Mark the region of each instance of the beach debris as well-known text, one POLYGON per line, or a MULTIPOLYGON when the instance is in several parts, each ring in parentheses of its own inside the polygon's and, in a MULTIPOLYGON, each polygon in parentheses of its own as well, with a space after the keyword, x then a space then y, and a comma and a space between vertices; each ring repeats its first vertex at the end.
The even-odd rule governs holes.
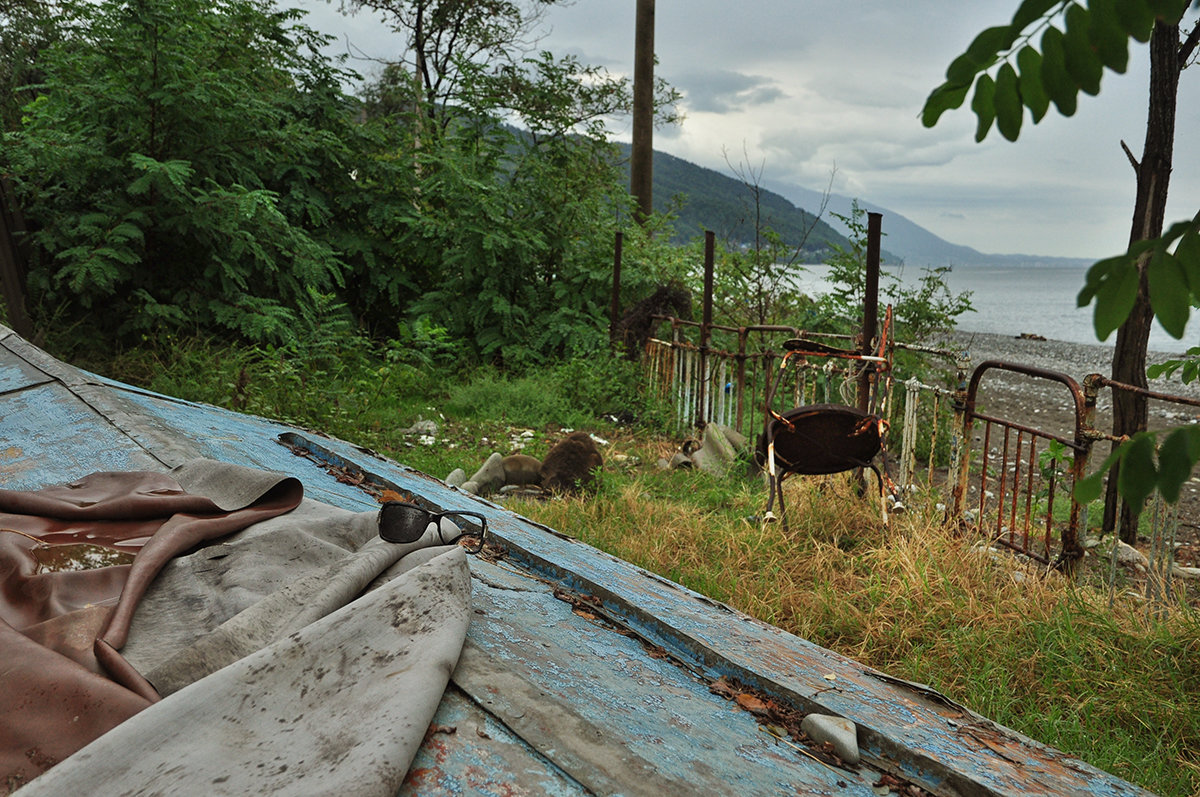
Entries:
POLYGON ((487 495, 499 489, 505 482, 503 458, 499 453, 492 453, 482 466, 467 482, 462 485, 462 490, 478 495, 487 495))
POLYGON ((456 468, 445 479, 446 484, 452 487, 461 487, 467 480, 465 471, 461 468, 456 468))
POLYGON ((514 454, 502 458, 505 486, 540 484, 541 480, 540 473, 542 462, 536 458, 525 454, 514 454))
POLYGON ((422 419, 419 418, 414 424, 401 432, 403 435, 414 435, 436 437, 439 427, 435 421, 422 419))
POLYGON ((666 469, 685 469, 698 468, 717 475, 724 475, 729 469, 748 448, 749 442, 747 438, 732 428, 720 424, 708 423, 704 429, 702 440, 689 439, 681 446, 681 451, 677 452, 668 460, 664 458, 659 461, 659 467, 666 469))

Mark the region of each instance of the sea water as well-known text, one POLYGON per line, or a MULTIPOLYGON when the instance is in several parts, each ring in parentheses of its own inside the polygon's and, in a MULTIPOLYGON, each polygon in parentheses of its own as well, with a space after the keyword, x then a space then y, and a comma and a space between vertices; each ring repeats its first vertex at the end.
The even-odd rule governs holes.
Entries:
MULTIPOLYGON (((1040 335, 1049 339, 1088 344, 1114 345, 1115 332, 1105 341, 1098 341, 1093 326, 1093 305, 1077 308, 1077 297, 1084 284, 1087 267, 1065 266, 972 266, 954 268, 943 277, 953 294, 969 291, 974 310, 958 317, 957 326, 960 330, 1018 336, 1022 334, 1040 335)), ((1182 339, 1174 339, 1155 321, 1150 334, 1149 351, 1182 352, 1190 347, 1200 345, 1200 312, 1194 312, 1182 339)), ((831 267, 824 265, 807 265, 797 276, 796 282, 800 291, 818 296, 830 289, 826 279, 831 267)), ((925 271, 910 266, 898 268, 884 266, 885 271, 898 277, 905 286, 917 285, 925 271)), ((885 290, 889 281, 882 276, 880 305, 886 304, 885 290)))

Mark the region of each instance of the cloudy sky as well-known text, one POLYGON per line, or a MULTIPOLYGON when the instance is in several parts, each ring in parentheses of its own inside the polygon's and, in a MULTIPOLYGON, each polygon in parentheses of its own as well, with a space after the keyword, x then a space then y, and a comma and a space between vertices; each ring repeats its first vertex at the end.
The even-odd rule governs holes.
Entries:
MULTIPOLYGON (((1123 249, 1128 236, 1134 189, 1134 173, 1119 144, 1123 139, 1139 157, 1143 136, 1148 75, 1146 46, 1134 44, 1128 74, 1105 73, 1099 97, 1081 96, 1077 115, 1063 120, 1053 108, 1037 127, 1026 122, 1017 144, 1004 141, 994 129, 982 145, 974 143, 974 117, 967 109, 947 113, 933 130, 922 127, 918 117, 925 98, 943 79, 945 68, 983 28, 1009 21, 1018 0, 911 0, 907 1, 763 0, 734 4, 724 0, 656 0, 657 72, 683 93, 683 124, 656 132, 655 148, 728 174, 727 158, 763 169, 763 179, 823 190, 833 174, 833 191, 877 204, 903 215, 949 241, 989 252, 1102 258, 1123 249)), ((580 0, 547 13, 545 34, 538 46, 559 55, 574 54, 617 75, 632 75, 635 0, 580 0)), ((1200 130, 1200 68, 1186 70, 1180 83, 1177 142, 1168 222, 1192 216, 1200 202, 1200 159, 1192 131, 1200 130)), ((378 58, 394 57, 404 40, 368 14, 344 17, 321 0, 297 2, 310 11, 309 24, 349 41, 355 52, 378 58)), ((616 125, 615 136, 628 141, 629 125, 627 120, 616 125)), ((355 67, 369 74, 373 66, 364 60, 355 67)))

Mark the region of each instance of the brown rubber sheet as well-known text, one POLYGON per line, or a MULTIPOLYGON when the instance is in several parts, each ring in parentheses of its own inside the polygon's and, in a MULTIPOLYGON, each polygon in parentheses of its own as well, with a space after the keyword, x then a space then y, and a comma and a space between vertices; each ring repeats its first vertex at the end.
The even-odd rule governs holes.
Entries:
POLYGON ((0 793, 13 790, 159 699, 157 691, 117 652, 124 646, 136 608, 159 572, 175 557, 259 522, 289 512, 301 502, 303 488, 297 479, 245 469, 231 470, 213 463, 191 468, 188 477, 202 489, 189 492, 172 476, 159 473, 96 473, 70 483, 27 492, 0 490, 0 652, 0 793))

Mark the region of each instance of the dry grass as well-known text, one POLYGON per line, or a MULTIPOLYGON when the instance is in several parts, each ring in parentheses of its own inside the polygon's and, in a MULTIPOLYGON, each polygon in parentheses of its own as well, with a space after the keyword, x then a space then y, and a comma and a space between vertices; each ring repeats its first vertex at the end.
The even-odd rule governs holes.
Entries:
POLYGON ((789 480, 787 497, 791 531, 744 520, 761 511, 766 492, 756 480, 718 479, 702 473, 642 471, 605 478, 597 496, 514 506, 519 512, 784 629, 897 676, 925 682, 985 715, 1161 794, 1190 795, 1200 792, 1200 631, 1195 618, 1182 609, 1156 621, 1130 600, 1109 608, 1107 596, 949 532, 920 496, 883 531, 875 502, 859 498, 848 478, 789 480))

